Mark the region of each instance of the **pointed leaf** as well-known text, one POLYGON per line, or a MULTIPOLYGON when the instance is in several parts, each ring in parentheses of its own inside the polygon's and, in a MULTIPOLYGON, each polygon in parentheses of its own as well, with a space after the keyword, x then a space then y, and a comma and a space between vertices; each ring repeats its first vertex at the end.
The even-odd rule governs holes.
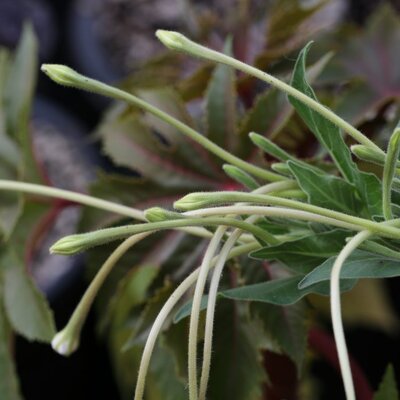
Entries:
MULTIPOLYGON (((289 96, 290 101, 309 128, 314 134, 318 140, 328 151, 330 155, 346 180, 356 186, 359 194, 367 208, 371 217, 374 215, 380 215, 378 208, 382 209, 381 205, 381 188, 379 180, 373 175, 359 171, 356 165, 352 160, 351 154, 349 149, 345 143, 338 127, 315 111, 306 106, 301 102, 289 96)), ((300 53, 296 63, 292 79, 292 86, 317 101, 317 99, 313 90, 307 81, 305 71, 305 60, 310 47, 309 43, 300 53)))
POLYGON ((397 387, 394 370, 392 365, 390 364, 387 368, 382 381, 377 392, 375 394, 373 400, 399 400, 399 393, 397 387))
MULTIPOLYGON (((329 296, 329 284, 322 282, 312 286, 300 290, 298 286, 304 277, 304 275, 298 275, 286 278, 282 278, 222 291, 218 293, 219 296, 227 299, 243 301, 268 303, 280 306, 287 305, 291 305, 296 303, 309 294, 314 293, 325 296, 329 296)), ((177 323, 191 314, 191 310, 192 302, 188 302, 179 309, 174 317, 174 322, 177 323)), ((341 283, 341 291, 346 291, 351 289, 355 284, 356 280, 347 280, 341 283)), ((207 294, 201 299, 201 310, 207 309, 207 294)))
MULTIPOLYGON (((398 260, 361 250, 355 250, 346 260, 342 268, 340 278, 345 280, 349 279, 370 278, 386 278, 400 276, 400 261, 398 260)), ((336 255, 327 260, 307 275, 299 284, 299 288, 305 289, 319 283, 329 280, 331 271, 336 258, 336 255)))
POLYGON ((253 328, 249 320, 244 315, 239 318, 237 309, 232 302, 221 301, 218 305, 214 331, 214 349, 219 349, 213 353, 211 366, 209 388, 207 397, 211 399, 252 400, 259 400, 262 393, 262 385, 266 378, 264 369, 262 364, 261 353, 254 338, 254 333, 253 328))
POLYGON ((32 280, 26 273, 23 261, 20 258, 11 248, 8 248, 1 254, 0 265, 3 270, 4 288, 4 302, 8 318, 14 330, 29 340, 36 340, 46 342, 50 342, 55 333, 55 326, 52 313, 44 296, 35 286, 32 280))
POLYGON ((0 302, 0 362, 0 398, 3 400, 21 400, 22 398, 20 392, 14 363, 12 357, 9 344, 11 340, 11 331, 6 318, 2 302, 0 302))
POLYGON ((261 322, 263 329, 269 340, 272 341, 281 352, 289 356, 296 364, 298 371, 298 375, 301 375, 301 371, 307 346, 308 330, 307 317, 305 305, 301 303, 290 306, 279 306, 262 303, 252 303, 250 306, 251 314, 261 322))
POLYGON ((329 209, 335 210, 355 215, 358 215, 360 210, 360 203, 356 196, 356 192, 353 185, 342 179, 331 175, 318 173, 306 166, 294 161, 289 161, 288 165, 295 177, 300 187, 307 195, 309 203, 329 209))
POLYGON ((251 257, 266 260, 278 260, 293 270, 297 272, 305 273, 309 272, 320 264, 324 260, 335 255, 344 247, 345 243, 346 232, 341 230, 333 230, 333 231, 306 236, 299 239, 273 246, 265 247, 250 254, 251 257))
MULTIPOLYGON (((222 64, 216 66, 208 86, 205 98, 206 134, 208 138, 221 147, 231 151, 235 148, 236 122, 236 105, 237 99, 235 83, 235 71, 229 67, 222 64)), ((232 42, 229 38, 226 42, 224 50, 226 54, 231 55, 232 42)))

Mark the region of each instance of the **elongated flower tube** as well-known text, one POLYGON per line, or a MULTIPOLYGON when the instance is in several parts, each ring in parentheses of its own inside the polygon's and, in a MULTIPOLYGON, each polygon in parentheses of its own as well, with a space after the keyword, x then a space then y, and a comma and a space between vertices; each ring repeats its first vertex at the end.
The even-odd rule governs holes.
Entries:
POLYGON ((271 182, 284 180, 285 178, 272 172, 249 163, 235 156, 217 145, 206 137, 187 125, 161 110, 132 94, 80 74, 68 67, 62 65, 44 64, 41 69, 52 79, 56 82, 62 85, 84 90, 127 102, 127 103, 146 111, 154 115, 175 128, 183 134, 193 140, 218 157, 231 164, 235 165, 253 175, 271 182))
POLYGON ((343 265, 346 260, 359 245, 370 237, 372 233, 368 231, 359 232, 359 233, 350 240, 339 254, 335 261, 331 273, 330 286, 331 298, 330 296, 331 308, 331 313, 334 335, 339 358, 339 362, 347 400, 356 400, 354 387, 347 348, 344 333, 341 313, 340 294, 340 273, 343 265))
MULTIPOLYGON (((163 306, 156 318, 149 333, 142 356, 140 365, 135 393, 134 400, 143 400, 146 378, 151 358, 157 338, 166 320, 178 302, 191 286, 196 282, 200 269, 201 268, 197 268, 178 286, 163 306)), ((230 253, 228 259, 236 257, 248 253, 261 247, 260 243, 254 242, 235 247, 230 253)), ((210 267, 214 266, 217 260, 217 257, 213 257, 210 267)))
POLYGON ((180 33, 172 31, 162 30, 156 30, 156 37, 167 47, 172 50, 185 53, 190 55, 196 57, 224 64, 248 74, 268 83, 280 90, 295 98, 317 112, 350 135, 358 142, 376 150, 376 151, 384 154, 380 148, 358 130, 338 116, 333 112, 308 96, 282 81, 258 69, 224 54, 198 44, 189 39, 180 33))
POLYGON ((112 228, 108 228, 86 233, 70 235, 63 238, 56 242, 49 250, 53 253, 63 255, 72 255, 83 251, 95 246, 111 242, 115 240, 119 240, 135 234, 160 230, 171 229, 194 226, 231 226, 240 228, 254 235, 267 243, 274 244, 278 243, 275 237, 259 227, 232 218, 222 217, 213 217, 209 218, 181 218, 177 220, 170 220, 158 222, 132 225, 128 225, 112 228))
POLYGON ((275 196, 240 192, 199 192, 187 195, 173 204, 175 208, 181 210, 193 210, 213 205, 229 203, 241 202, 280 206, 298 210, 306 211, 330 218, 362 227, 364 230, 368 230, 385 237, 400 239, 400 229, 394 227, 351 215, 301 202, 294 200, 276 197, 275 196))
POLYGON ((56 334, 52 341, 52 346, 55 351, 62 355, 67 356, 74 352, 77 348, 79 344, 82 327, 85 321, 96 296, 102 285, 116 263, 131 247, 149 235, 151 233, 142 233, 130 237, 120 244, 108 258, 98 272, 86 291, 64 329, 56 334))

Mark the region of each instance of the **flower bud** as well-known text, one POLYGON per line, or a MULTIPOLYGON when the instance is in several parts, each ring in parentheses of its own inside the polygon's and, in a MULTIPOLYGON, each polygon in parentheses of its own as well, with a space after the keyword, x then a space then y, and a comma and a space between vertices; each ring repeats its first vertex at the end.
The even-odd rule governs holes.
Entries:
POLYGON ((53 64, 43 64, 41 67, 41 71, 45 73, 48 76, 54 81, 59 84, 70 87, 81 88, 84 84, 84 83, 89 81, 89 79, 80 74, 71 68, 63 65, 53 64))
POLYGON ((168 220, 172 220, 181 219, 185 217, 181 214, 158 207, 154 207, 146 210, 145 210, 144 214, 146 219, 150 222, 160 222, 168 220))
POLYGON ((53 349, 59 354, 64 356, 68 356, 72 354, 78 348, 80 339, 79 340, 79 336, 74 329, 70 329, 67 324, 67 326, 55 335, 51 343, 53 349))

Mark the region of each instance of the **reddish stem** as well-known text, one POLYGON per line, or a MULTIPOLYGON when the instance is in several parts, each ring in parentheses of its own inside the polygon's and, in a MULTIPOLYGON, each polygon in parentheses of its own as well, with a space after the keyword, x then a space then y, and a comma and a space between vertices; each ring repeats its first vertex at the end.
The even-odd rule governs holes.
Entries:
MULTIPOLYGON (((308 339, 310 347, 340 373, 340 367, 334 338, 326 332, 318 328, 312 328, 309 333, 309 337, 308 339)), ((354 383, 356 395, 358 400, 372 400, 373 396, 372 390, 361 368, 355 359, 350 356, 350 362, 354 383)))

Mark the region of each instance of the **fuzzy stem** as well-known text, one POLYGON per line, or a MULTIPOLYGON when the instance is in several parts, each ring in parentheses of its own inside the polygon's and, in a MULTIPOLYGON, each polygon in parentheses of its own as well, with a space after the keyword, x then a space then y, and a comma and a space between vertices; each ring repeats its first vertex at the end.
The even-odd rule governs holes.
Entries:
MULTIPOLYGON (((202 375, 201 376, 199 394, 199 400, 205 400, 210 372, 212 349, 213 328, 217 296, 219 284, 223 269, 227 259, 232 249, 242 233, 240 229, 236 229, 227 240, 218 256, 218 260, 214 269, 211 281, 208 298, 207 307, 205 331, 203 350, 202 375)), ((253 223, 259 216, 252 216, 245 220, 249 223, 253 223)))
POLYGON ((156 34, 160 41, 170 49, 183 52, 193 56, 224 64, 264 81, 269 84, 284 92, 300 101, 327 119, 350 135, 358 142, 376 150, 381 153, 383 153, 379 147, 355 128, 326 107, 284 82, 258 69, 222 53, 218 52, 196 43, 187 38, 183 35, 177 32, 158 30, 156 34))
POLYGON ((242 202, 263 204, 270 205, 276 205, 309 212, 330 218, 336 219, 339 221, 359 226, 385 237, 400 239, 400 230, 390 225, 384 225, 377 222, 316 206, 298 201, 276 197, 268 195, 264 195, 238 192, 210 192, 206 193, 192 193, 175 202, 174 206, 178 209, 185 210, 193 210, 211 205, 227 203, 242 202))
POLYGON ((346 260, 351 254, 360 244, 371 236, 373 232, 363 231, 353 237, 344 247, 336 259, 331 272, 330 286, 331 300, 331 312, 334 336, 337 348, 341 372, 347 400, 356 400, 353 381, 349 360, 348 352, 345 339, 341 314, 340 291, 340 273, 343 265, 346 260))
POLYGON ((232 206, 228 206, 205 208, 197 210, 185 212, 184 215, 191 217, 208 217, 222 215, 254 215, 292 219, 319 223, 336 226, 341 228, 358 231, 364 230, 364 227, 357 224, 353 224, 332 218, 322 216, 318 214, 312 213, 305 211, 296 210, 280 207, 262 206, 234 205, 232 206))
POLYGON ((400 149, 400 128, 396 128, 394 132, 389 141, 386 158, 384 166, 382 182, 382 193, 383 213, 386 220, 390 220, 392 217, 391 200, 391 196, 392 182, 395 174, 396 166, 400 149))
POLYGON ((201 134, 192 128, 156 107, 137 97, 132 94, 93 79, 88 78, 80 74, 68 67, 60 65, 50 65, 46 64, 42 66, 42 71, 46 73, 54 81, 63 85, 85 90, 111 98, 124 101, 131 105, 138 107, 154 115, 174 127, 183 134, 190 138, 221 159, 240 168, 253 175, 271 182, 278 181, 285 179, 284 177, 251 164, 233 155, 229 152, 223 149, 201 134))
MULTIPOLYGON (((92 196, 67 190, 36 184, 9 180, 0 180, 0 190, 21 192, 35 195, 67 200, 78 204, 92 207, 141 221, 146 221, 143 211, 135 208, 126 206, 92 196)), ((212 234, 203 228, 195 227, 186 227, 181 230, 194 235, 207 238, 211 238, 212 234)))
POLYGON ((50 248, 50 252, 62 255, 72 255, 86 250, 91 247, 117 240, 136 234, 147 232, 170 229, 175 229, 192 226, 232 226, 246 231, 270 244, 277 244, 278 240, 272 235, 261 228, 247 223, 243 221, 225 217, 212 217, 208 218, 186 218, 174 220, 168 220, 159 222, 120 226, 121 227, 108 228, 86 233, 70 235, 62 238, 50 248))
POLYGON ((214 236, 211 240, 203 259, 197 281, 193 298, 190 321, 189 332, 188 361, 189 398, 191 400, 198 400, 197 375, 197 344, 199 317, 201 306, 201 301, 209 270, 211 265, 211 261, 217 250, 223 236, 227 228, 222 226, 217 229, 217 230, 214 236))
POLYGON ((59 353, 66 356, 75 351, 79 344, 79 339, 82 327, 97 294, 110 272, 121 257, 134 245, 152 233, 150 232, 131 236, 118 246, 107 259, 91 282, 88 288, 77 306, 64 329, 55 335, 52 342, 53 349, 59 353))
MULTIPOLYGON (((151 357, 158 336, 164 323, 175 306, 186 292, 196 281, 199 274, 199 268, 197 268, 178 286, 163 306, 156 318, 153 324, 148 337, 146 343, 142 356, 135 393, 134 400, 141 400, 143 399, 146 377, 151 357)), ((229 259, 248 253, 261 247, 259 243, 254 242, 249 244, 241 245, 234 248, 229 255, 229 259)), ((211 263, 211 267, 213 267, 219 257, 214 257, 211 263)))
POLYGON ((0 180, 0 190, 11 191, 17 191, 37 195, 68 200, 80 204, 93 207, 142 221, 146 220, 142 211, 134 208, 125 206, 91 196, 67 190, 49 187, 43 185, 7 180, 0 180))

